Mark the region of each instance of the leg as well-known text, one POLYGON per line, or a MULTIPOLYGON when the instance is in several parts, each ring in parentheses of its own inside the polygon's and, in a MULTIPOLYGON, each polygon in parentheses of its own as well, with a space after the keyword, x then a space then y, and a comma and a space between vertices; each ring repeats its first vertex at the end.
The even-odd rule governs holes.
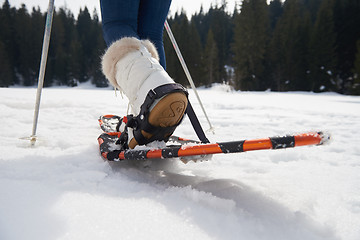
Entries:
POLYGON ((139 8, 138 27, 138 34, 141 39, 148 39, 154 43, 158 51, 160 60, 160 64, 166 69, 165 55, 163 43, 163 34, 164 24, 167 17, 171 2, 171 0, 141 0, 139 8))
POLYGON ((100 0, 101 11, 102 17, 102 23, 104 39, 109 47, 112 42, 124 37, 132 37, 139 38, 137 33, 139 5, 140 0, 100 0))
POLYGON ((102 69, 104 74, 114 86, 121 90, 128 98, 134 115, 128 123, 126 133, 121 140, 124 148, 133 148, 138 144, 142 145, 157 140, 167 140, 182 120, 187 107, 187 92, 182 86, 176 85, 164 69, 165 65, 165 58, 162 37, 164 24, 169 8, 171 0, 159 0, 101 0, 101 8, 103 19, 104 38, 109 46, 102 58, 102 69), (146 40, 139 39, 149 38, 156 46, 146 40), (161 57, 162 66, 158 63, 161 57), (160 53, 158 54, 156 47, 160 53))

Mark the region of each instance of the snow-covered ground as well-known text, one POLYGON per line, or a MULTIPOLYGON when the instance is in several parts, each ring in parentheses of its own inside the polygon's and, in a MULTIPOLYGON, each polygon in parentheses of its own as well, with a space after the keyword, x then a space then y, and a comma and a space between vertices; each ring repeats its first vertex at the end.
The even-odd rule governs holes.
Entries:
MULTIPOLYGON (((68 88, 49 88, 43 90, 38 130, 39 139, 34 149, 30 147, 29 141, 18 139, 31 135, 36 88, 0 88, 0 240, 103 239, 274 239, 328 239, 359 240, 360 234, 360 98, 335 94, 252 92, 227 92, 225 86, 217 86, 210 89, 200 89, 199 93, 216 131, 216 135, 208 134, 212 141, 221 141, 257 138, 317 130, 329 131, 334 139, 330 144, 322 146, 213 156, 211 161, 184 164, 177 160, 154 160, 149 166, 124 162, 110 164, 103 161, 98 152, 97 136, 101 133, 97 121, 98 115, 114 113, 121 115, 126 114, 127 102, 120 97, 115 97, 113 91, 88 87, 68 88)), ((187 119, 176 131, 176 135, 195 139, 195 135, 187 119)), ((209 127, 191 90, 192 102, 205 128, 209 127)))

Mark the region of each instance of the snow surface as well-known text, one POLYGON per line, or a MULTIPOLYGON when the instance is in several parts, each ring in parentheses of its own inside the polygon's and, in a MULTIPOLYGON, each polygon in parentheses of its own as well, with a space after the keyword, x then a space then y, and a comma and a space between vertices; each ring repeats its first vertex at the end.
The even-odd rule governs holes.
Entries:
MULTIPOLYGON (((99 154, 97 138, 101 131, 96 120, 102 114, 126 114, 127 101, 114 95, 114 91, 93 88, 88 85, 76 88, 48 88, 43 90, 38 129, 39 140, 33 149, 28 141, 18 139, 31 135, 36 88, 0 88, 0 198, 0 240, 103 239, 275 239, 335 239, 356 240, 360 238, 360 97, 344 96, 332 93, 318 94, 299 92, 282 93, 266 92, 235 92, 224 86, 216 86, 210 89, 200 89, 199 93, 216 130, 216 134, 207 136, 213 141, 224 141, 266 137, 318 130, 328 131, 332 134, 333 142, 324 146, 251 152, 236 154, 214 155, 211 161, 184 164, 178 160, 157 160, 141 163, 122 162, 111 164, 104 162, 99 154)), ((196 138, 187 118, 176 131, 177 135, 189 138, 196 138)), ((192 102, 205 128, 209 127, 193 94, 190 90, 192 102)))

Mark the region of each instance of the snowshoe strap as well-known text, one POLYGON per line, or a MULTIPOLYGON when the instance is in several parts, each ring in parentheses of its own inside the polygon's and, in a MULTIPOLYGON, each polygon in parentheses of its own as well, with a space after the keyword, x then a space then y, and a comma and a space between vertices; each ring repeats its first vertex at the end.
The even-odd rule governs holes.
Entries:
POLYGON ((169 84, 162 85, 154 89, 151 89, 147 95, 144 102, 140 108, 140 112, 138 116, 134 117, 128 117, 128 122, 126 126, 134 129, 133 133, 135 138, 139 145, 143 145, 156 140, 163 140, 167 141, 170 136, 181 122, 183 118, 175 125, 170 127, 155 127, 149 123, 148 119, 150 112, 150 108, 155 100, 159 99, 170 93, 181 92, 185 93, 186 96, 188 96, 188 92, 182 85, 175 83, 169 84), (152 137, 148 139, 143 136, 141 132, 142 130, 148 133, 152 134, 152 137), (168 134, 169 136, 164 139, 164 136, 168 134))
POLYGON ((120 132, 120 127, 123 122, 123 118, 116 116, 116 117, 118 120, 118 122, 116 126, 116 132, 120 132))
POLYGON ((121 134, 119 138, 116 142, 117 145, 120 145, 120 150, 123 151, 129 149, 128 142, 128 131, 126 127, 125 129, 121 134))
POLYGON ((188 102, 188 105, 186 111, 187 114, 194 129, 199 139, 202 143, 210 143, 210 142, 207 138, 204 132, 196 115, 194 109, 193 109, 191 104, 189 100, 188 102))

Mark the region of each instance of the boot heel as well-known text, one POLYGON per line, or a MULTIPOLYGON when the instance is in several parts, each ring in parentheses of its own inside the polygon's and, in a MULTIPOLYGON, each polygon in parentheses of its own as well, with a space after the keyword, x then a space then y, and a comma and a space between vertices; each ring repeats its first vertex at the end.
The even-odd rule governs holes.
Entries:
MULTIPOLYGON (((187 107, 188 101, 187 97, 184 93, 180 92, 176 92, 174 93, 170 93, 160 100, 150 112, 149 117, 149 123, 155 127, 165 128, 168 127, 176 126, 182 119, 187 107)), ((129 141, 129 148, 133 149, 138 143, 134 138, 129 141)), ((154 135, 143 130, 141 132, 145 138, 149 139, 154 135)), ((163 138, 166 139, 173 133, 171 132, 164 134, 163 138)))

